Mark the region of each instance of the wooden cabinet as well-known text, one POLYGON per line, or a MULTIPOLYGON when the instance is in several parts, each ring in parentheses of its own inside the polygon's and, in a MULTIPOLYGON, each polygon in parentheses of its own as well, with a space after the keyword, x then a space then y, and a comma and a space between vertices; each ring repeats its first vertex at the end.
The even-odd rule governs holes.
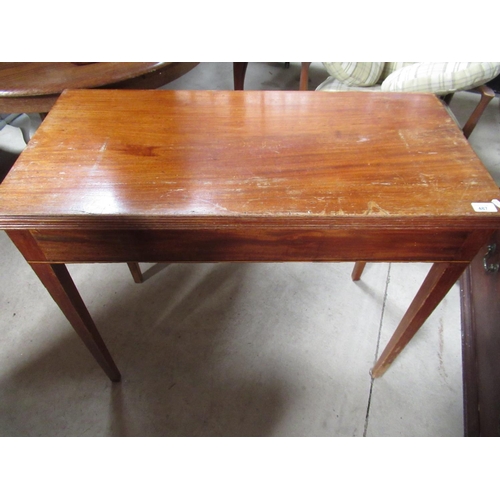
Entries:
POLYGON ((481 251, 464 274, 461 280, 463 338, 464 410, 465 436, 500 436, 500 269, 500 231, 497 231, 486 246, 481 251))

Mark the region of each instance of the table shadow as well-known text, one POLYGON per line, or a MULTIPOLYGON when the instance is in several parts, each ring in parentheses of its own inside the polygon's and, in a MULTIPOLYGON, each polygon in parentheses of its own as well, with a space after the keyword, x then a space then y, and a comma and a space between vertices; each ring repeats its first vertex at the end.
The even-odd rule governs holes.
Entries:
MULTIPOLYGON (((49 332, 59 340, 36 352, 0 380, 0 396, 3 408, 0 412, 0 434, 6 436, 269 436, 285 410, 285 380, 253 372, 250 366, 225 365, 226 349, 230 342, 232 310, 245 279, 246 267, 220 264, 208 268, 202 276, 191 266, 175 266, 155 276, 155 286, 140 286, 140 293, 125 293, 118 295, 98 313, 90 311, 122 374, 121 383, 111 383, 64 319, 54 323, 53 311, 48 311, 38 320, 42 331, 55 324, 56 332, 49 332), (141 310, 147 309, 138 321, 134 317, 141 310)), ((128 290, 138 289, 132 281, 128 290)))

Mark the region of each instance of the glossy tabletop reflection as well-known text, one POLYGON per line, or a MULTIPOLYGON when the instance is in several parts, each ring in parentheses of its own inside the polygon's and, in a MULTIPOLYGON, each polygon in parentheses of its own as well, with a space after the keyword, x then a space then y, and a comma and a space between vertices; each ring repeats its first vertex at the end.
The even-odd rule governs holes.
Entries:
POLYGON ((499 190, 437 97, 424 94, 342 93, 270 91, 189 91, 73 90, 64 92, 0 187, 0 222, 4 228, 28 228, 34 222, 63 227, 134 227, 140 224, 191 224, 211 218, 225 224, 237 224, 258 220, 260 224, 294 224, 328 227, 335 224, 379 225, 392 227, 427 226, 430 217, 437 228, 441 219, 445 225, 491 227, 493 214, 475 213, 470 202, 489 202, 499 190))

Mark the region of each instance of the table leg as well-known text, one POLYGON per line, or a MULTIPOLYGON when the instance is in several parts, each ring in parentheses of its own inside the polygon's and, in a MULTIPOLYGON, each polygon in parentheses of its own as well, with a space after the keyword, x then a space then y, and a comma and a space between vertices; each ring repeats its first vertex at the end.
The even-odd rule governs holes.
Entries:
POLYGON ((138 262, 127 262, 128 266, 133 278, 135 283, 143 283, 144 279, 138 262))
POLYGON ((366 262, 363 262, 359 261, 355 263, 351 276, 352 280, 356 281, 360 280, 361 276, 366 265, 366 262))
POLYGON ((246 71, 249 62, 233 62, 233 70, 234 90, 244 90, 244 83, 246 71))
POLYGON ((112 381, 116 382, 120 380, 121 376, 84 303, 65 265, 63 264, 29 263, 39 278, 96 360, 112 381))
POLYGON ((300 91, 308 90, 309 86, 309 67, 311 64, 311 62, 302 62, 301 65, 301 70, 299 88, 300 91))
POLYGON ((431 268, 428 274, 388 344, 371 371, 372 377, 375 378, 382 376, 397 356, 408 343, 452 287, 469 264, 467 263, 435 263, 431 268))

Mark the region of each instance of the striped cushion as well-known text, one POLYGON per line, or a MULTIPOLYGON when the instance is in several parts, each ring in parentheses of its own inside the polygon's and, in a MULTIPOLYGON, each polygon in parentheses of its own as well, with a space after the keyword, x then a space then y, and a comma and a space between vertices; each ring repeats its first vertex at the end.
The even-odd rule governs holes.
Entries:
POLYGON ((323 64, 330 75, 346 85, 353 86, 359 86, 361 87, 375 85, 379 79, 385 63, 379 62, 324 62, 323 64))
POLYGON ((367 87, 350 86, 343 83, 331 76, 316 88, 317 91, 342 92, 351 91, 362 91, 366 92, 375 91, 379 91, 382 85, 375 85, 367 87))
POLYGON ((380 77, 378 81, 381 84, 389 75, 398 70, 404 67, 415 64, 415 62, 386 62, 383 68, 383 70, 380 77))
POLYGON ((403 92, 427 92, 442 95, 452 93, 456 91, 472 89, 489 81, 500 73, 500 63, 482 62, 445 62, 441 63, 418 63, 399 69, 387 77, 382 84, 382 91, 403 92))

